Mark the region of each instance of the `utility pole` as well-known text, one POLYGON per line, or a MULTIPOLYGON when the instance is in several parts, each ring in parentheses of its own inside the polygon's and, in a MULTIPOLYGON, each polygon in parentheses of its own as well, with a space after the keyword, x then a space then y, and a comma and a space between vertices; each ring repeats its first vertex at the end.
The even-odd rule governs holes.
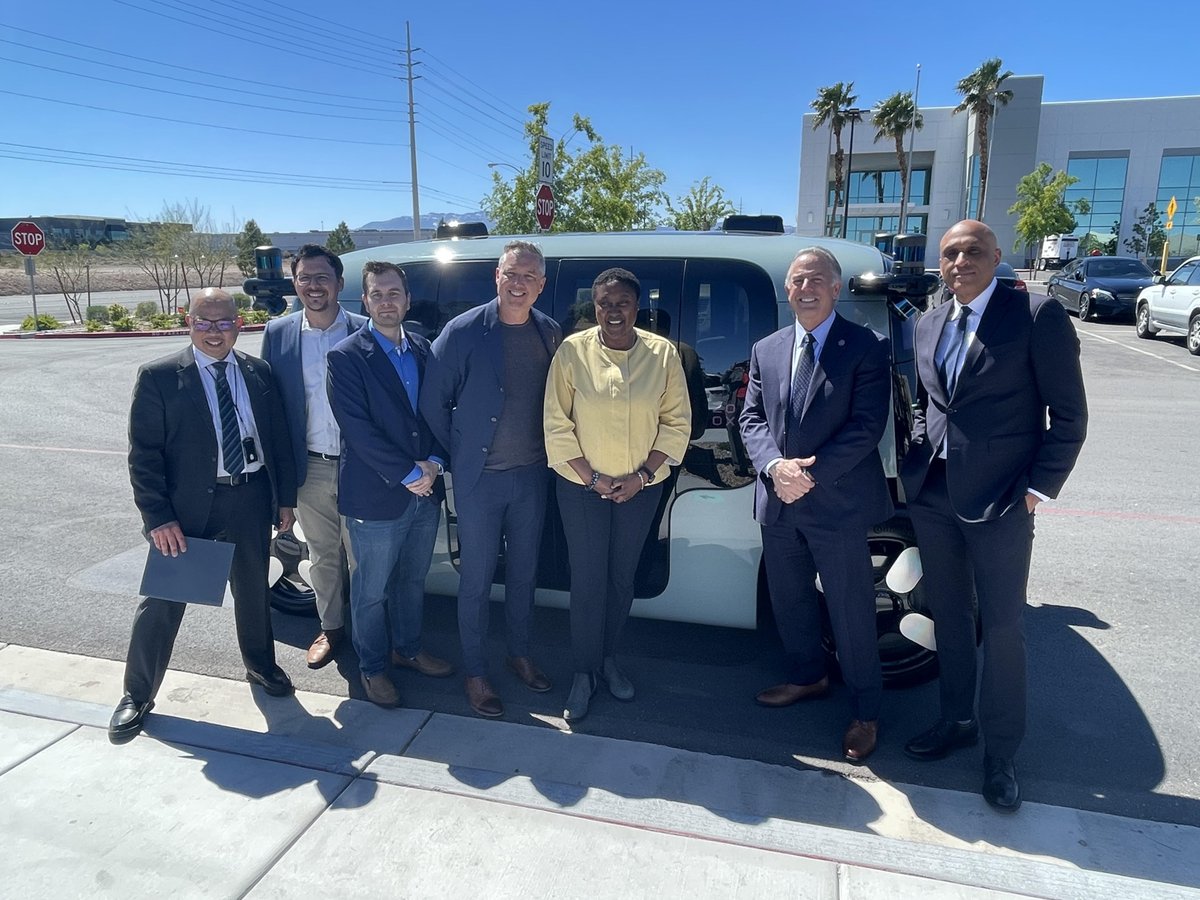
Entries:
POLYGON ((407 76, 409 116, 410 150, 414 240, 421 240, 421 229, 419 203, 419 195, 415 125, 414 83, 411 35, 411 25, 406 20, 406 38, 407 76))

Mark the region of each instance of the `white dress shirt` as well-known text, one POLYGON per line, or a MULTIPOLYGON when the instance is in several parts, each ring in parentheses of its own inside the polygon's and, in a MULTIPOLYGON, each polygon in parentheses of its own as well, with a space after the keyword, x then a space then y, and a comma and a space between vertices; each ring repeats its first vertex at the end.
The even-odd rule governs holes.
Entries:
POLYGON ((340 432, 329 403, 327 388, 327 353, 349 334, 349 320, 344 310, 340 310, 330 327, 322 330, 311 326, 306 313, 301 315, 301 363, 306 401, 306 440, 308 450, 336 457, 340 452, 340 432))
MULTIPOLYGON (((263 446, 259 437, 245 382, 232 349, 223 360, 227 363, 225 374, 236 408, 240 432, 243 439, 253 437, 258 457, 256 462, 245 459, 242 474, 249 474, 263 468, 263 446)), ((230 472, 226 469, 222 444, 222 426, 216 389, 216 371, 210 367, 221 360, 210 357, 193 346, 193 353, 200 371, 201 380, 214 426, 218 454, 217 477, 229 476, 230 472)))

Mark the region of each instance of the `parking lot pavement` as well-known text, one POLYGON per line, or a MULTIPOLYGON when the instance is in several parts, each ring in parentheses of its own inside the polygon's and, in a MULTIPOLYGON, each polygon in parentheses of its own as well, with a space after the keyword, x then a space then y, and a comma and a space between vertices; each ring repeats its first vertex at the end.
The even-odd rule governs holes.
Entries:
POLYGON ((115 662, 8 645, 0 649, 0 768, 0 836, 6 849, 5 894, 34 898, 119 893, 123 896, 293 897, 315 884, 336 885, 341 896, 664 897, 994 898, 1019 897, 1200 897, 1200 829, 1026 803, 1016 816, 998 816, 976 796, 570 733, 560 721, 539 729, 417 710, 383 711, 367 703, 303 692, 290 699, 269 698, 241 683, 171 671, 144 734, 125 746, 111 746, 103 732, 120 672, 115 662))

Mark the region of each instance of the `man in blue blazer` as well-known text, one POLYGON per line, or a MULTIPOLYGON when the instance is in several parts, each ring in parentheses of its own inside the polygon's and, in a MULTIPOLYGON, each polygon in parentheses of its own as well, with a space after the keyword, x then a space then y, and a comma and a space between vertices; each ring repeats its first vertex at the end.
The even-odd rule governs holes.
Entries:
POLYGON ((282 396, 299 485, 296 514, 305 535, 312 569, 310 577, 322 629, 310 646, 306 660, 309 668, 320 668, 329 662, 344 638, 346 545, 348 540, 337 504, 337 469, 341 435, 329 404, 326 382, 326 355, 335 345, 367 323, 365 317, 343 310, 337 298, 344 286, 342 261, 337 256, 318 244, 304 244, 291 261, 293 280, 304 309, 266 324, 261 355, 271 366, 282 396))
POLYGON ((496 270, 497 298, 452 319, 434 341, 421 396, 421 410, 439 443, 449 448, 460 545, 459 625, 466 673, 466 693, 471 708, 484 717, 502 716, 504 706, 488 680, 483 645, 488 631, 491 587, 502 539, 505 547, 505 604, 509 667, 532 691, 547 692, 552 684, 530 658, 529 627, 550 473, 546 463, 543 428, 544 390, 551 359, 562 337, 558 324, 532 307, 545 285, 545 261, 539 248, 528 241, 513 241, 505 245, 496 270))
POLYGON ((756 470, 755 516, 762 530, 765 567, 777 626, 791 665, 788 681, 758 693, 757 702, 774 708, 825 695, 829 685, 821 643, 821 617, 815 581, 819 572, 838 650, 840 668, 851 693, 852 719, 841 744, 844 758, 861 763, 875 748, 883 689, 875 619, 874 577, 867 541, 868 526, 886 519, 894 512, 877 448, 890 414, 890 342, 838 315, 834 309, 841 287, 841 268, 831 252, 817 247, 801 250, 789 268, 785 285, 796 323, 760 341, 753 347, 745 406, 739 421, 743 441, 756 470))
POLYGON ((980 221, 964 220, 947 231, 940 243, 940 272, 954 299, 922 315, 915 328, 914 346, 918 369, 917 413, 913 439, 900 472, 920 547, 926 593, 935 624, 940 667, 941 714, 938 723, 906 744, 906 754, 920 760, 940 759, 955 749, 976 744, 981 730, 985 740, 983 797, 997 810, 1015 812, 1021 801, 1013 760, 1024 734, 1026 713, 1026 661, 1023 625, 1036 505, 1058 495, 1074 465, 1086 435, 1087 406, 1079 359, 1079 340, 1059 302, 1000 286, 993 275, 1001 256, 994 233, 980 221), (984 661, 976 721, 976 636, 972 584, 982 620, 984 661))
POLYGON ((331 405, 341 432, 338 498, 339 511, 344 515, 355 565, 351 574, 352 641, 359 659, 362 682, 369 700, 387 708, 399 705, 399 696, 386 670, 390 662, 439 678, 452 672, 451 664, 424 651, 421 640, 425 580, 431 562, 444 494, 441 479, 445 454, 417 410, 420 383, 426 367, 428 341, 402 327, 410 302, 405 272, 393 263, 370 261, 363 269, 363 301, 371 322, 343 341, 328 354, 328 388, 331 405))

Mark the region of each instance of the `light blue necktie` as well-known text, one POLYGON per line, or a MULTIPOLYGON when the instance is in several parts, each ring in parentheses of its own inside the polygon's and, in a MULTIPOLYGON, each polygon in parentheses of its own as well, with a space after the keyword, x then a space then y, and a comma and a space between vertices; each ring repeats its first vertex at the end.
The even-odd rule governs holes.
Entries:
POLYGON ((947 396, 952 396, 963 364, 967 345, 968 323, 971 312, 970 308, 964 305, 960 309, 960 313, 950 334, 941 368, 941 373, 947 396))

